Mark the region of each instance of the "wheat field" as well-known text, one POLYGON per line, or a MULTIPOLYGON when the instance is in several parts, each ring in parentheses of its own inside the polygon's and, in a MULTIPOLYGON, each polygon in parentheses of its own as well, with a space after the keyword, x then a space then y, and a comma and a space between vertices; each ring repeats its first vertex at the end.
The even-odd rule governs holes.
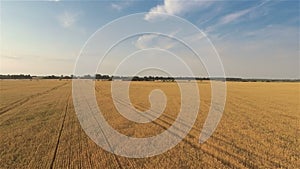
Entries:
MULTIPOLYGON (((0 168, 300 168, 300 147, 299 138, 300 132, 299 127, 300 113, 300 83, 278 82, 227 82, 227 95, 225 109, 221 120, 216 130, 210 138, 203 144, 199 144, 199 135, 211 104, 210 81, 197 81, 201 98, 199 112, 195 123, 191 131, 178 145, 164 153, 156 156, 145 158, 128 158, 115 155, 104 150, 95 144, 85 133, 81 127, 73 107, 72 98, 72 82, 65 80, 1 80, 0 99, 0 168)), ((141 124, 130 121, 119 114, 114 106, 111 94, 111 83, 107 81, 96 81, 95 90, 99 107, 106 119, 113 128, 122 133, 132 137, 144 137, 155 136, 170 127, 176 118, 180 109, 180 90, 175 82, 131 82, 129 95, 134 107, 142 111, 149 109, 150 105, 148 98, 149 93, 155 89, 161 89, 167 97, 167 105, 162 115, 151 123, 141 124)))

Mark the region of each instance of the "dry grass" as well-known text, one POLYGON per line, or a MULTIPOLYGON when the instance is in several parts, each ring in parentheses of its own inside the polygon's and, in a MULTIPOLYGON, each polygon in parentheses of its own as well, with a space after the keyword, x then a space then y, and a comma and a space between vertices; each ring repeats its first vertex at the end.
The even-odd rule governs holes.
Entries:
MULTIPOLYGON (((201 101, 198 119, 187 137, 177 146, 163 154, 149 158, 137 159, 132 159, 116 156, 102 149, 89 139, 81 128, 74 111, 71 95, 71 81, 42 80, 38 81, 27 81, 23 80, 11 81, 1 80, 0 127, 0 168, 131 168, 259 168, 300 168, 299 122, 300 116, 300 83, 269 83, 257 82, 249 83, 227 82, 227 98, 225 110, 221 121, 217 129, 211 138, 203 144, 198 143, 199 135, 210 105, 210 82, 199 82, 201 101)), ((132 82, 130 88, 130 99, 136 108, 143 111, 149 108, 148 96, 151 90, 159 88, 164 91, 168 99, 167 107, 163 115, 151 123, 145 124, 140 124, 129 121, 118 113, 113 105, 110 90, 110 82, 100 82, 96 83, 97 98, 100 108, 111 125, 121 133, 134 137, 147 137, 160 133, 170 126, 178 114, 180 106, 180 93, 176 83, 166 82, 132 82)))

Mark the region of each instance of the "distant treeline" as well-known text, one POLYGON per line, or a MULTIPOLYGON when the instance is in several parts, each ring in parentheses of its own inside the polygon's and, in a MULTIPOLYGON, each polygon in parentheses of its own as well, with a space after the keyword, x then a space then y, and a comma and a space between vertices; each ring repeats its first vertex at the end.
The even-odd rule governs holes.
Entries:
POLYGON ((27 75, 22 74, 18 75, 0 75, 0 79, 32 79, 31 75, 27 75))
POLYGON ((21 74, 19 75, 0 75, 0 79, 56 79, 60 80, 65 79, 88 79, 103 80, 110 81, 114 80, 127 81, 168 81, 172 82, 176 80, 189 80, 187 81, 194 80, 208 80, 223 81, 227 81, 248 82, 300 82, 300 79, 254 79, 234 78, 230 78, 232 77, 226 78, 221 78, 215 77, 211 78, 205 77, 173 77, 153 76, 146 76, 142 77, 138 76, 115 76, 96 74, 92 76, 93 75, 76 76, 72 75, 68 76, 61 75, 61 76, 52 75, 48 76, 34 76, 21 74))
POLYGON ((71 76, 62 76, 64 75, 58 76, 53 75, 47 76, 34 76, 21 74, 19 75, 0 75, 0 79, 71 79, 73 78, 72 74, 71 76))

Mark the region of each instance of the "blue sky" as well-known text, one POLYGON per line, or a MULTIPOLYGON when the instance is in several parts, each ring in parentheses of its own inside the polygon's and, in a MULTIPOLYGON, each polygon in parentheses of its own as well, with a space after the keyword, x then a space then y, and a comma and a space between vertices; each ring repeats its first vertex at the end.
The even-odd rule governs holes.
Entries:
MULTIPOLYGON (((212 42, 220 55, 227 76, 234 77, 259 78, 300 78, 299 71, 300 64, 299 59, 299 32, 300 10, 299 1, 191 1, 131 1, 127 0, 119 1, 85 1, 60 1, 31 1, 19 2, 1 1, 1 53, 0 57, 1 61, 0 74, 17 74, 22 73, 35 75, 64 74, 72 74, 77 56, 85 43, 94 32, 106 24, 120 17, 131 14, 145 12, 145 20, 150 20, 159 17, 155 12, 161 12, 181 17, 189 21, 203 31, 212 42)), ((98 71, 109 74, 113 73, 112 65, 116 64, 115 55, 122 59, 122 53, 132 52, 143 45, 143 48, 150 47, 163 48, 171 51, 180 49, 169 40, 158 40, 148 36, 143 36, 132 38, 120 46, 119 52, 112 52, 98 71)), ((149 61, 150 54, 135 56, 139 65, 149 61)), ((155 53, 160 56, 165 63, 170 56, 155 53)), ((168 67, 173 68, 175 63, 169 62, 168 67)), ((170 33, 180 34, 174 28, 170 33)), ((180 69, 175 75, 182 76, 180 69)), ((177 29, 184 34, 184 29, 177 29)), ((131 72, 129 65, 127 72, 131 72)), ((129 25, 137 27, 142 25, 129 25)), ((123 27, 118 29, 122 31, 123 27)), ((204 75, 200 73, 195 75, 204 75)))

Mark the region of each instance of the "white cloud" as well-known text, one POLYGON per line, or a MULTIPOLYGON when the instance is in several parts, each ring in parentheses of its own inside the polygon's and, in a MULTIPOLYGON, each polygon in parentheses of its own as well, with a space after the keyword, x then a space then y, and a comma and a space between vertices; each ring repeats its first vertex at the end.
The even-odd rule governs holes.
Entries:
POLYGON ((182 40, 182 41, 191 43, 198 42, 207 36, 206 35, 204 32, 203 34, 199 33, 195 33, 187 34, 187 32, 184 32, 185 35, 183 37, 182 34, 183 33, 181 29, 179 29, 172 31, 166 35, 154 34, 147 34, 139 36, 138 38, 134 43, 135 47, 139 49, 155 48, 166 49, 176 48, 182 43, 178 40, 182 40))
POLYGON ((74 13, 67 11, 66 11, 58 17, 58 19, 62 27, 67 28, 71 27, 77 22, 80 15, 80 13, 74 13))
POLYGON ((149 12, 145 15, 145 20, 150 20, 155 19, 162 16, 161 13, 164 13, 172 15, 182 15, 188 12, 195 10, 199 10, 201 6, 202 7, 206 7, 210 5, 211 5, 212 2, 208 2, 197 0, 184 1, 182 0, 164 0, 164 4, 162 5, 158 5, 155 7, 151 8, 149 12))
POLYGON ((146 34, 148 35, 143 35, 139 37, 135 43, 135 46, 140 49, 155 48, 165 49, 169 49, 173 47, 177 44, 177 41, 173 39, 164 36, 153 34, 146 34))

